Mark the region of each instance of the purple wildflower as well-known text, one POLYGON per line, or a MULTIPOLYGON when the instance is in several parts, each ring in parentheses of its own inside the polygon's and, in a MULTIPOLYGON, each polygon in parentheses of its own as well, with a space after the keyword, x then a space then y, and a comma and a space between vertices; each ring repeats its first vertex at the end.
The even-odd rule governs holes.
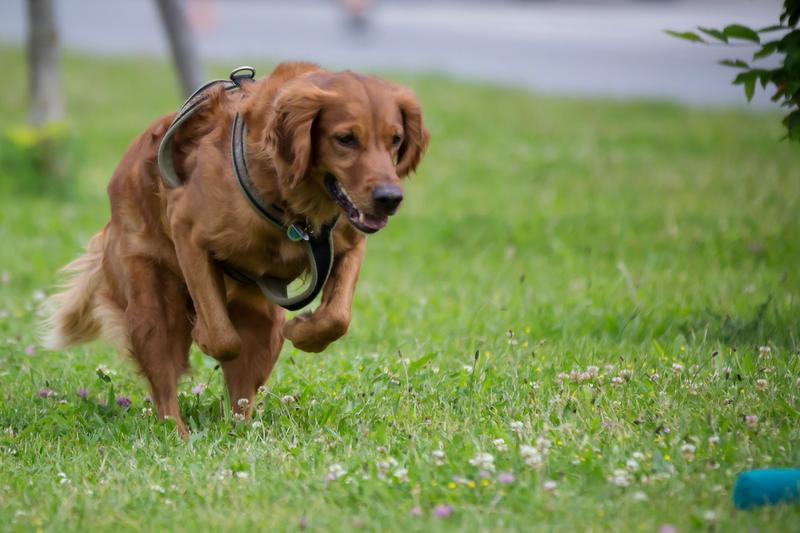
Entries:
POLYGON ((505 484, 510 484, 514 482, 514 476, 512 472, 502 472, 498 474, 497 479, 498 483, 505 484))
POLYGON ((117 405, 121 407, 126 408, 130 406, 131 404, 131 400, 129 397, 125 396, 118 396, 116 400, 117 405))
POLYGON ((79 397, 84 398, 88 397, 88 390, 85 388, 83 387, 79 389, 78 393, 77 393, 79 397))
POLYGON ((32 356, 35 354, 36 350, 36 346, 34 345, 29 345, 25 347, 24 352, 27 356, 32 356))
POLYGON ((204 384, 198 384, 191 388, 191 390, 192 394, 196 395, 200 395, 205 389, 206 388, 204 384))
POLYGON ((678 533, 678 531, 676 527, 670 524, 662 524, 659 529, 659 533, 678 533))
POLYGON ((434 516, 441 518, 446 517, 453 513, 454 510, 452 506, 445 504, 441 504, 434 507, 432 512, 434 516))
POLYGON ((41 398, 49 398, 53 397, 57 395, 57 393, 51 389, 47 388, 41 388, 38 392, 38 396, 41 398))
POLYGON ((420 506, 413 506, 410 511, 410 515, 413 516, 417 517, 422 515, 422 510, 420 506))

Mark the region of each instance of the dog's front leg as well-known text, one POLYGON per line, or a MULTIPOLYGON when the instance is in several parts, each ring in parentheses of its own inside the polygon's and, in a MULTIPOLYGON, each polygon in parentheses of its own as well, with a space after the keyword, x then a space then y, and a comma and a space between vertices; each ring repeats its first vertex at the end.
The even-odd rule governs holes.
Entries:
POLYGON ((365 249, 365 238, 360 238, 353 247, 335 260, 331 274, 324 288, 321 305, 312 313, 305 313, 297 316, 285 324, 283 330, 284 337, 290 340, 296 348, 308 352, 321 352, 331 343, 344 335, 350 325, 352 300, 365 249))
POLYGON ((193 237, 192 227, 189 223, 179 222, 172 225, 172 234, 178 260, 196 311, 197 320, 192 333, 194 340, 204 352, 221 361, 227 361, 235 358, 240 352, 241 340, 231 321, 227 311, 226 296, 223 274, 220 268, 193 237))

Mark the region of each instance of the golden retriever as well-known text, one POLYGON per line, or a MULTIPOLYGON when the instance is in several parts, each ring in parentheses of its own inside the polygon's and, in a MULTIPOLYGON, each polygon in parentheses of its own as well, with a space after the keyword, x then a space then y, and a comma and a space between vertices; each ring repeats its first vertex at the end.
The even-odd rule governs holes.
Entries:
POLYGON ((157 161, 158 148, 175 114, 163 116, 146 129, 129 147, 108 185, 112 219, 91 240, 86 253, 64 268, 71 276, 63 291, 53 296, 46 344, 56 350, 102 336, 132 356, 149 382, 159 418, 173 417, 182 436, 188 432, 180 417, 177 396, 178 379, 188 368, 188 353, 192 341, 222 365, 234 412, 249 418, 257 389, 267 381, 286 337, 300 350, 318 353, 347 332, 351 318, 351 303, 365 248, 365 234, 381 229, 402 200, 402 179, 416 168, 429 142, 418 101, 410 90, 379 79, 347 72, 333 73, 309 63, 282 63, 266 78, 244 84, 235 93, 213 86, 205 104, 175 134, 173 163, 183 185, 174 188, 165 186, 157 161), (257 195, 282 209, 288 220, 304 219, 312 234, 339 214, 341 219, 333 231, 334 261, 318 308, 284 322, 284 309, 268 301, 257 287, 228 276, 223 264, 254 275, 293 280, 309 268, 302 242, 295 242, 256 213, 240 190, 233 172, 230 147, 233 117, 237 113, 246 121, 246 164, 257 195))

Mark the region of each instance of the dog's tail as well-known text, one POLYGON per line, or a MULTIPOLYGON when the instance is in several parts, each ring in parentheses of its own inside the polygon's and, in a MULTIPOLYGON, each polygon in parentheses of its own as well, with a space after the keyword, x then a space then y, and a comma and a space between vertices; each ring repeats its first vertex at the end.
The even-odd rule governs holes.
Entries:
POLYGON ((42 343, 47 348, 57 350, 95 339, 100 335, 102 327, 102 318, 97 316, 97 290, 103 279, 102 262, 108 228, 106 227, 92 237, 87 247, 86 253, 71 262, 61 270, 67 279, 61 287, 62 291, 50 297, 45 305, 46 317, 42 324, 42 343))

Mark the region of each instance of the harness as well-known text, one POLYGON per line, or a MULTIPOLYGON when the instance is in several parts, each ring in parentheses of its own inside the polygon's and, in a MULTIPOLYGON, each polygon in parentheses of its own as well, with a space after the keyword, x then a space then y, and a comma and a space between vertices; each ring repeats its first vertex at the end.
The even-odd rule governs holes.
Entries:
MULTIPOLYGON (((308 220, 286 223, 286 213, 281 207, 273 203, 266 203, 258 195, 248 173, 246 157, 246 123, 237 111, 232 126, 230 155, 233 172, 242 193, 250 205, 261 217, 280 230, 293 242, 302 242, 310 265, 308 285, 298 295, 288 296, 288 285, 294 280, 286 280, 264 276, 258 277, 242 271, 226 263, 221 263, 224 272, 236 281, 257 285, 268 300, 288 310, 296 311, 310 304, 323 288, 330 274, 334 258, 332 232, 338 220, 338 216, 323 225, 318 233, 313 233, 308 220)), ((177 175, 173 160, 174 136, 179 127, 191 117, 209 97, 208 90, 221 84, 226 92, 239 90, 244 82, 254 82, 255 71, 253 67, 243 66, 232 71, 228 80, 213 80, 202 86, 190 96, 180 108, 161 141, 158 153, 158 164, 163 182, 168 188, 175 188, 184 184, 177 175)))

